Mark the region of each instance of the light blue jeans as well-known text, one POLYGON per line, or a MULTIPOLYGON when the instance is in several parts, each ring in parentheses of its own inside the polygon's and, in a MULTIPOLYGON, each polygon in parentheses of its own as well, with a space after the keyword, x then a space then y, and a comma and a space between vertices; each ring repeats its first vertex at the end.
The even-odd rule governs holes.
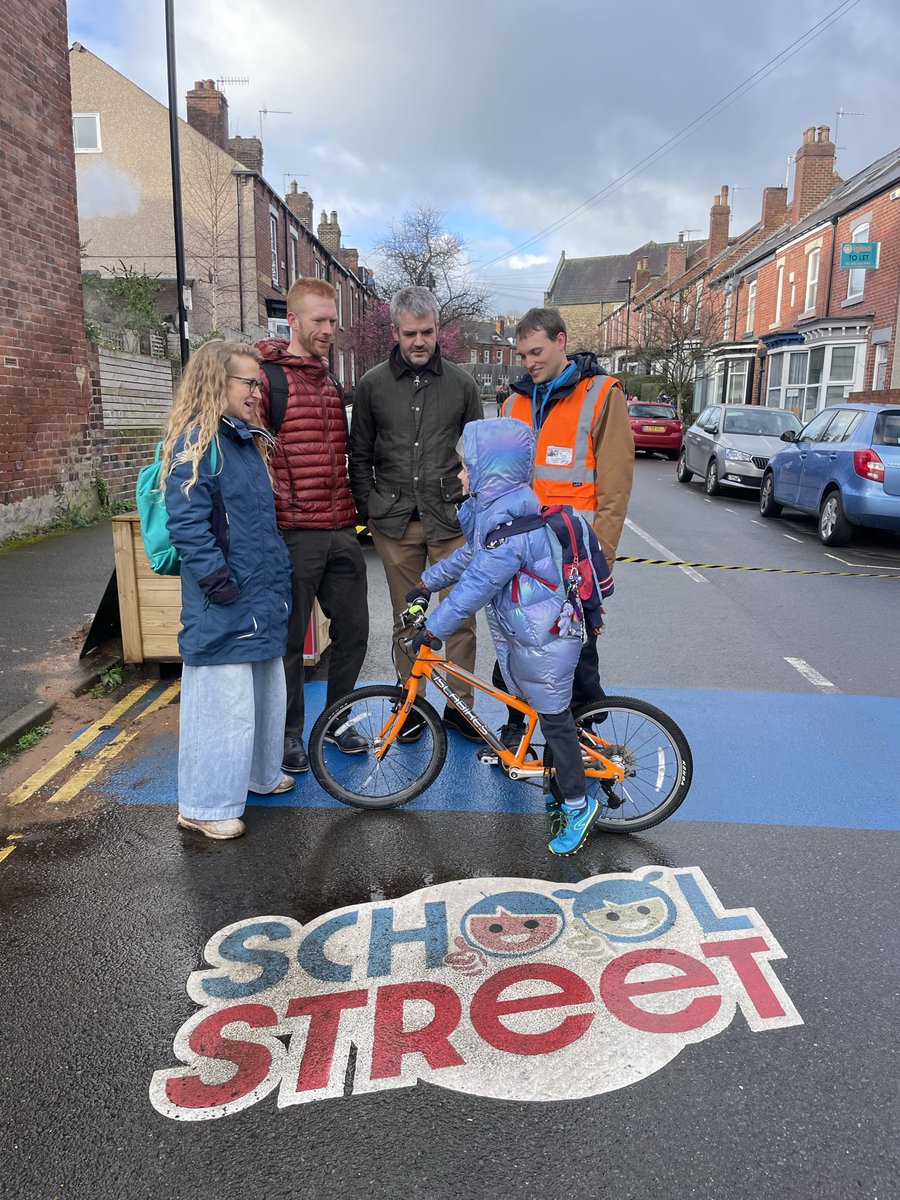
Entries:
POLYGON ((286 689, 282 658, 258 662, 202 666, 184 666, 182 675, 178 767, 178 803, 180 815, 190 819, 217 820, 239 818, 244 811, 248 790, 263 794, 271 793, 281 780, 286 702, 286 689))

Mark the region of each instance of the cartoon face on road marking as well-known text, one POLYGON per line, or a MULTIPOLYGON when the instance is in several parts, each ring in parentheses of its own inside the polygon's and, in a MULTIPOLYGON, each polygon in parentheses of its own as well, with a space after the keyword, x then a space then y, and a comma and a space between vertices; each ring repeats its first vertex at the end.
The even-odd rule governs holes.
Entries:
POLYGON ((671 927, 676 917, 676 909, 670 897, 649 881, 660 877, 661 872, 654 872, 641 879, 606 879, 579 892, 568 890, 554 892, 555 897, 573 900, 573 912, 589 929, 601 933, 612 942, 634 942, 650 940, 659 936, 671 927))
POLYGON ((474 905, 467 911, 461 922, 462 933, 468 943, 493 956, 504 957, 520 957, 549 946, 558 938, 565 925, 563 910, 548 897, 536 893, 508 892, 487 897, 474 905))
POLYGON ((658 931, 668 916, 665 904, 661 899, 649 897, 644 901, 618 904, 608 900, 601 908, 585 912, 581 918, 591 927, 608 935, 616 935, 619 940, 640 938, 648 933, 658 931))

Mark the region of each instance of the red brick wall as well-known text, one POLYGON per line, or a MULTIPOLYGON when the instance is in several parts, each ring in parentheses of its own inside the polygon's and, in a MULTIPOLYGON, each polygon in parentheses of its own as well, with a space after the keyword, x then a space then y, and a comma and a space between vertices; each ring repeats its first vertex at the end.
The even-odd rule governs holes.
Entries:
POLYGON ((89 489, 92 472, 88 431, 93 353, 84 336, 67 45, 66 10, 63 0, 8 0, 0 9, 0 41, 3 47, 4 86, 0 102, 3 153, 0 157, 0 225, 3 235, 3 277, 0 286, 0 536, 57 514, 89 489))

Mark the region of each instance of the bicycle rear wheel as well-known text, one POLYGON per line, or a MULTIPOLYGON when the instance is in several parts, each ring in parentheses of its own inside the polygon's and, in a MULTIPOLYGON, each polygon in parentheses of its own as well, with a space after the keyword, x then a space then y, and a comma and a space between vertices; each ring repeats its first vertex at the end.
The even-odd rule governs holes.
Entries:
POLYGON ((676 723, 660 709, 644 701, 622 696, 607 696, 603 701, 582 706, 575 714, 581 741, 625 768, 623 781, 587 779, 587 792, 599 801, 600 807, 594 827, 615 833, 630 833, 648 829, 669 817, 683 801, 690 787, 693 769, 692 754, 685 735, 676 723))
POLYGON ((354 690, 328 707, 316 721, 309 739, 308 752, 313 774, 321 786, 333 797, 353 807, 376 809, 396 807, 417 797, 433 783, 443 766, 447 751, 446 733, 438 713, 426 700, 417 698, 404 726, 408 731, 416 718, 422 722, 421 736, 413 743, 394 740, 381 759, 375 758, 375 751, 406 695, 404 688, 385 685, 373 685, 354 690), (368 743, 363 753, 345 754, 327 736, 349 728, 368 743))

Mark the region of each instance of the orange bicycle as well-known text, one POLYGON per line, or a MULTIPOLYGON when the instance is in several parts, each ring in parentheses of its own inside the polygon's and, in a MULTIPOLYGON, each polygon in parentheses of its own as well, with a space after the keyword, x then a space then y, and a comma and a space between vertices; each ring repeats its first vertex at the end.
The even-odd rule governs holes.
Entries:
MULTIPOLYGON (((419 649, 406 686, 374 685, 357 688, 325 709, 315 723, 307 747, 314 777, 330 795, 348 805, 372 810, 402 805, 422 794, 437 778, 447 758, 447 735, 436 709, 418 694, 421 680, 428 680, 453 704, 491 749, 481 760, 496 763, 511 780, 533 782, 552 793, 554 772, 533 740, 539 728, 537 712, 522 698, 504 692, 435 653, 442 645, 437 638, 419 649), (453 689, 451 680, 461 680, 523 714, 525 723, 519 747, 512 752, 453 689), (347 755, 328 739, 350 728, 369 744, 366 752, 347 755)), ((575 711, 589 794, 600 802, 595 827, 617 833, 640 832, 663 821, 680 806, 690 787, 693 768, 691 750, 681 729, 664 711, 642 700, 621 696, 608 696, 575 711)), ((425 618, 420 615, 405 623, 421 628, 425 618)))

